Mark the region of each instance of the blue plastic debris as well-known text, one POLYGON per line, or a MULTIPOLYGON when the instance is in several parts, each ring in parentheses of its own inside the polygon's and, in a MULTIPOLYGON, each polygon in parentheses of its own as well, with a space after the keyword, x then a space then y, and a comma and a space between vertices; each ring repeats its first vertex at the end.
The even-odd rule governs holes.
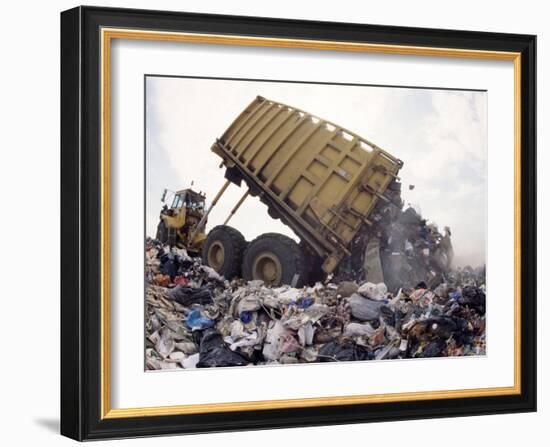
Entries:
POLYGON ((449 295, 451 299, 451 300, 456 301, 461 298, 462 295, 460 291, 453 291, 455 292, 451 292, 449 295))
POLYGON ((193 330, 200 330, 214 326, 215 322, 202 314, 201 310, 197 308, 190 311, 186 319, 186 323, 189 328, 193 330))
POLYGON ((311 306, 314 302, 314 299, 310 297, 302 297, 298 299, 296 303, 298 307, 303 308, 307 308, 311 306))
POLYGON ((247 324, 251 322, 253 314, 251 311, 242 311, 239 316, 242 323, 247 324))

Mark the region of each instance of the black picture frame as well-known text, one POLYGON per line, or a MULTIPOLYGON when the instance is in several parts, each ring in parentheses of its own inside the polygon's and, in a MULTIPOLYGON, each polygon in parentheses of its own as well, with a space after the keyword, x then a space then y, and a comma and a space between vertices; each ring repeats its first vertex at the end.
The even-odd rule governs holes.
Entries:
POLYGON ((536 411, 536 405, 536 136, 536 36, 526 35, 293 20, 92 7, 78 7, 61 13, 61 345, 61 434, 79 440, 206 432, 308 426, 536 411), (100 29, 105 27, 141 29, 313 40, 321 40, 511 52, 521 53, 521 356, 521 392, 514 395, 360 404, 180 415, 109 418, 101 417, 101 254, 101 220, 100 147, 101 125, 100 56, 101 50, 100 29))

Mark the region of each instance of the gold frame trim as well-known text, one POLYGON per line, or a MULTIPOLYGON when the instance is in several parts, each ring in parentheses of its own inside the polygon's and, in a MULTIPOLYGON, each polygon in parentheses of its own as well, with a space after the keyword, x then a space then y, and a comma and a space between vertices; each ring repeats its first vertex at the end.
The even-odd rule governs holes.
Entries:
POLYGON ((514 395, 521 393, 521 201, 521 53, 443 48, 311 40, 168 32, 112 28, 101 28, 101 193, 101 263, 101 378, 101 419, 192 414, 219 412, 244 411, 358 404, 457 398, 514 395), (255 46, 333 51, 360 52, 420 56, 430 56, 513 61, 514 65, 514 281, 514 386, 504 387, 348 396, 334 396, 314 398, 273 400, 133 408, 111 408, 110 325, 110 129, 110 51, 112 39, 146 40, 225 45, 255 46))

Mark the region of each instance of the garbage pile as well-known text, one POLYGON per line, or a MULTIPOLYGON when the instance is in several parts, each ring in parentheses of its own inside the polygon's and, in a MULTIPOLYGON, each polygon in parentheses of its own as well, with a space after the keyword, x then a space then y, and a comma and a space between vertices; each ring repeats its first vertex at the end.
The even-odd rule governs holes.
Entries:
MULTIPOLYGON (((411 269, 402 284, 396 287, 397 278, 389 277, 389 283, 369 281, 338 281, 336 275, 312 286, 297 289, 289 286, 269 287, 261 281, 227 280, 196 258, 190 257, 185 250, 166 246, 148 237, 146 243, 146 322, 146 366, 148 370, 349 361, 485 355, 485 270, 469 268, 449 270, 444 275, 434 270, 433 257, 425 256, 425 243, 408 234, 405 238, 414 249, 402 254, 410 267, 419 252, 422 268, 411 269), (426 271, 430 271, 429 282, 423 279, 411 286, 411 281, 426 271)), ((399 231, 408 226, 400 222, 390 235, 381 235, 380 259, 384 262, 384 250, 392 250, 399 231)))
POLYGON ((425 281, 430 289, 445 281, 446 276, 450 271, 454 256, 450 227, 445 227, 441 233, 437 225, 423 218, 415 208, 410 206, 405 208, 401 195, 401 182, 391 182, 385 195, 387 199, 378 201, 373 213, 369 217, 371 223, 363 228, 356 237, 351 246, 352 255, 342 262, 337 273, 337 278, 355 280, 360 282, 367 281, 375 283, 384 282, 390 291, 395 292, 400 288, 412 288, 421 281, 425 281))

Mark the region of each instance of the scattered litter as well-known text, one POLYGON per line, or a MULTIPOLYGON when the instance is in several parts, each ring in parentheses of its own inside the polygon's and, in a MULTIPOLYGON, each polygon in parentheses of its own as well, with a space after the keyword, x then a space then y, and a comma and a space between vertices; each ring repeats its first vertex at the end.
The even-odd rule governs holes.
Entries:
POLYGON ((351 307, 351 312, 352 316, 359 320, 364 321, 370 321, 378 319, 381 311, 382 303, 370 299, 364 298, 358 294, 353 294, 348 300, 351 307))
POLYGON ((250 362, 242 355, 229 349, 224 342, 220 334, 215 329, 207 329, 201 336, 200 345, 199 360, 196 366, 199 367, 215 367, 238 366, 244 366, 250 362))
POLYGON ((371 263, 368 267, 379 276, 383 273, 384 282, 358 276, 352 279, 341 279, 338 274, 329 276, 323 283, 297 288, 289 286, 269 287, 261 281, 227 280, 183 250, 165 246, 153 239, 146 240, 146 340, 145 365, 148 370, 324 362, 356 361, 435 357, 485 355, 485 315, 486 305, 484 268, 448 269, 446 257, 432 240, 442 240, 435 227, 425 222, 414 209, 408 208, 392 225, 392 230, 383 234, 378 243, 382 270, 371 263))
POLYGON ((212 298, 211 293, 208 287, 196 288, 186 286, 181 284, 170 290, 169 295, 170 298, 176 301, 184 306, 189 306, 193 304, 202 304, 200 305, 208 304, 212 302, 212 298))
POLYGON ((378 301, 385 300, 388 290, 384 283, 374 284, 370 282, 366 282, 357 288, 357 293, 363 296, 372 300, 378 301))
POLYGON ((181 363, 182 367, 186 369, 189 369, 196 368, 198 361, 199 363, 200 354, 196 353, 185 358, 181 363))
POLYGON ((193 330, 202 329, 208 328, 214 326, 215 322, 203 315, 200 309, 192 309, 186 319, 186 323, 189 328, 193 330))
POLYGON ((320 362, 336 362, 347 361, 368 360, 372 359, 372 353, 365 347, 359 345, 352 340, 348 339, 340 341, 333 341, 326 344, 319 349, 318 360, 320 362))
POLYGON ((343 281, 338 284, 338 285, 336 289, 336 294, 344 298, 351 296, 353 294, 358 292, 358 286, 355 282, 349 281, 343 281))

